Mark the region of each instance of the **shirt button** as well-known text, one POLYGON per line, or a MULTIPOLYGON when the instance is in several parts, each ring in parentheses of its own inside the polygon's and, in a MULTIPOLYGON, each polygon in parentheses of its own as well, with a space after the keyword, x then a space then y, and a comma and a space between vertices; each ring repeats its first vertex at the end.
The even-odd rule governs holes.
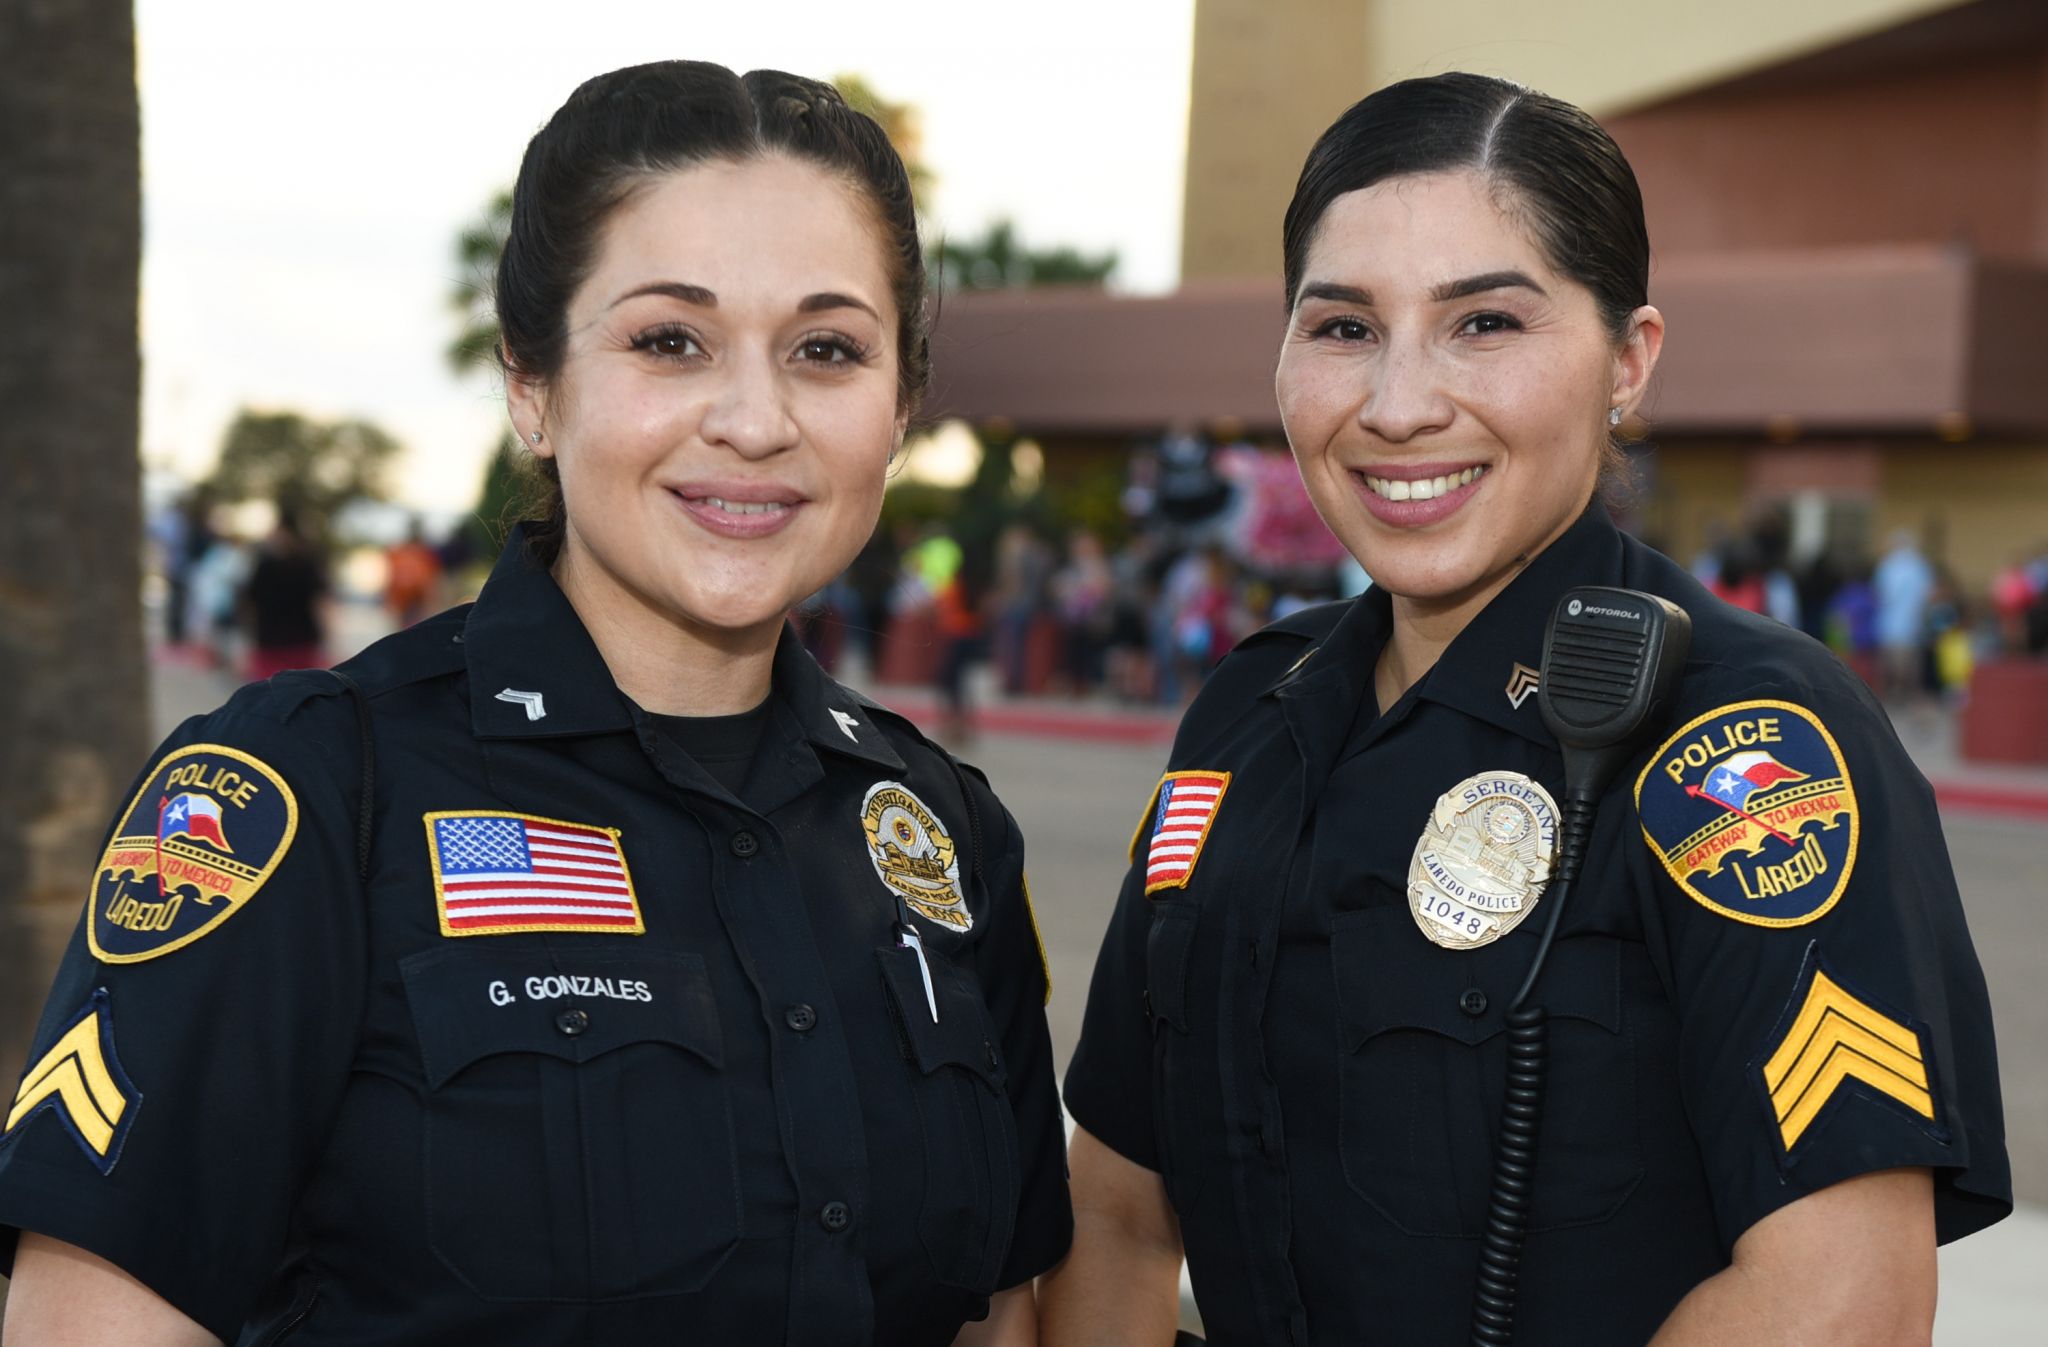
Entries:
POLYGON ((818 1218, 821 1225, 827 1232, 836 1234, 845 1230, 851 1222, 851 1211, 847 1204, 836 1200, 825 1204, 818 1213, 818 1218))
POLYGON ((1466 1015, 1476 1018, 1484 1014, 1488 1007, 1488 999, 1485 993, 1477 988, 1469 988, 1460 995, 1458 1006, 1466 1015))
POLYGON ((730 843, 730 849, 735 856, 743 859, 750 858, 759 851, 758 839, 749 831, 741 830, 733 834, 730 843))
POLYGON ((570 1008, 562 1011, 555 1017, 555 1023, 559 1032, 566 1036, 574 1037, 583 1034, 589 1026, 590 1018, 587 1012, 580 1008, 570 1008))
POLYGON ((809 1004, 797 1004, 788 1008, 785 1013, 785 1022, 790 1029, 800 1033, 807 1032, 815 1026, 817 1018, 815 1010, 809 1004))

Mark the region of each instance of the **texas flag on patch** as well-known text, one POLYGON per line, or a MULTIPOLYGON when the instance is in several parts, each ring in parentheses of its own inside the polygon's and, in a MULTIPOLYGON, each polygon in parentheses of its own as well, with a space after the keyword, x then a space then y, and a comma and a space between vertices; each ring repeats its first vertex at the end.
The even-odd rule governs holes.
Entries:
POLYGON ((441 932, 449 937, 540 931, 587 931, 639 935, 645 928, 616 830, 506 812, 439 811, 425 814, 441 932))
POLYGON ((1716 767, 1707 777, 1706 793, 1739 809, 1746 806, 1751 795, 1785 783, 1806 780, 1807 775, 1778 761, 1766 751, 1747 751, 1734 754, 1716 767))
POLYGON ((1150 816, 1151 833, 1146 856, 1145 894, 1164 889, 1187 886, 1230 779, 1229 772, 1185 771, 1166 774, 1156 792, 1156 808, 1150 816))

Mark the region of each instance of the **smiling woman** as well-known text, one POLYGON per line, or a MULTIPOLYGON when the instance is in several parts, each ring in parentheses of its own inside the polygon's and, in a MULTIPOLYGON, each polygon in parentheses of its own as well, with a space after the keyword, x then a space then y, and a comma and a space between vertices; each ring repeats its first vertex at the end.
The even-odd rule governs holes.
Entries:
POLYGON ((1075 1253, 1046 1285, 1048 1343, 1165 1340, 1182 1247, 1212 1343, 1309 1346, 1461 1342, 1586 1347, 1768 1342, 1926 1343, 1934 1307, 1934 1246, 2000 1219, 2011 1203, 1987 999, 1926 786, 1863 686, 1815 642, 1712 598, 1679 567, 1616 530, 1597 498, 1614 424, 1641 406, 1665 333, 1648 295, 1649 251, 1635 178, 1612 139, 1580 109, 1498 79, 1455 73, 1389 86, 1350 108, 1312 148, 1284 224, 1288 315, 1274 387, 1307 494, 1374 583, 1358 600, 1299 613, 1241 643, 1192 704, 1141 826, 1065 1086, 1074 1132, 1075 1253), (1691 644, 1668 704, 1610 779, 1589 782, 1565 750, 1543 680, 1625 701, 1634 663, 1605 646, 1545 641, 1552 612, 1639 616, 1649 606, 1690 618, 1691 644))
POLYGON ((670 61, 588 81, 532 140, 521 169, 498 289, 510 415, 549 489, 536 518, 516 529, 479 600, 384 640, 333 671, 286 672, 178 730, 118 821, 0 1142, 0 1260, 15 1253, 5 1343, 700 1342, 1022 1347, 1036 1339, 1031 1280, 1065 1253, 1071 1223, 1044 1005, 1048 990, 1015 824, 981 779, 889 712, 828 679, 784 626, 784 612, 850 562, 876 524, 887 467, 926 383, 924 277, 907 177, 881 130, 823 83, 670 61))

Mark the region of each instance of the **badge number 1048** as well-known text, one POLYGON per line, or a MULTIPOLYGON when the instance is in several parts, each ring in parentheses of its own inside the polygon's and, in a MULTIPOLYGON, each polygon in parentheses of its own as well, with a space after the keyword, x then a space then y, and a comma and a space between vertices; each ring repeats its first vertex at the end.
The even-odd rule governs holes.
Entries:
POLYGON ((1486 934, 1496 923, 1494 919, 1473 911, 1438 892, 1423 890, 1414 895, 1419 913, 1435 925, 1466 939, 1476 939, 1486 934))

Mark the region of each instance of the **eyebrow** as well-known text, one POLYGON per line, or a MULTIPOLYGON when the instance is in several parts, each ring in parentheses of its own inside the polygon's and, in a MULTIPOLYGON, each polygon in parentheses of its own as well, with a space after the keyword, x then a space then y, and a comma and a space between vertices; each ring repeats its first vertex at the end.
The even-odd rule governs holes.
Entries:
POLYGON ((617 297, 608 307, 615 308, 631 299, 644 296, 657 295, 668 296, 699 307, 716 308, 718 302, 715 293, 704 287, 683 282, 654 282, 636 288, 617 297))
POLYGON ((799 313, 816 313, 841 308, 853 308, 866 313, 880 323, 881 317, 872 305, 855 297, 837 292, 823 292, 806 296, 797 306, 799 313))
POLYGON ((1434 288, 1431 293, 1432 300, 1442 302, 1496 290, 1514 288, 1526 288, 1540 295, 1547 295, 1543 288, 1527 275, 1517 270, 1510 269, 1485 273, 1445 283, 1434 288))
MULTIPOLYGON (((717 308, 719 303, 716 294, 708 288, 684 282, 655 282, 638 287, 619 296, 608 307, 615 308, 631 299, 653 295, 667 296, 702 308, 717 308)), ((797 306, 797 312, 809 314, 843 308, 851 308, 867 313, 879 323, 882 318, 872 305, 855 297, 837 292, 818 292, 805 297, 797 306)))
MULTIPOLYGON (((1508 269, 1480 274, 1441 284, 1432 289, 1429 296, 1433 302, 1444 302, 1500 289, 1525 288, 1547 297, 1546 291, 1528 275, 1518 270, 1508 269)), ((1298 301, 1323 300, 1366 307, 1373 305, 1372 293, 1358 287, 1325 282, 1306 284, 1300 292, 1298 301)))

